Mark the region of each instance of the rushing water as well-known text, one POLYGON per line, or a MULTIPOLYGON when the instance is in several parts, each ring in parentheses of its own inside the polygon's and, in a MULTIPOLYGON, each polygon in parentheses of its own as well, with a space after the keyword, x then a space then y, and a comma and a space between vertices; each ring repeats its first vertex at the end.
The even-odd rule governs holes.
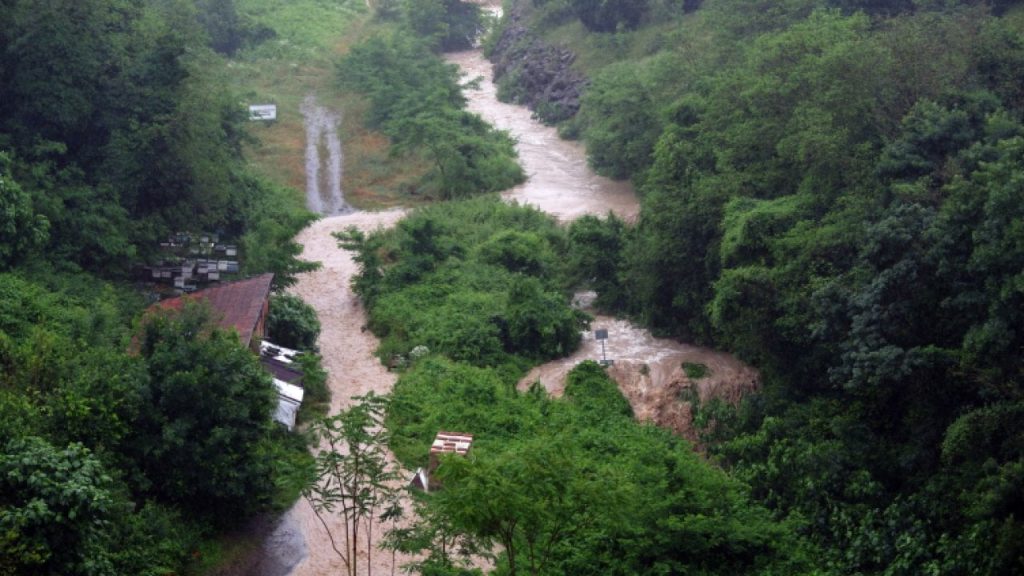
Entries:
MULTIPOLYGON (((338 249, 331 233, 354 225, 366 231, 395 224, 403 212, 352 212, 341 194, 341 145, 337 138, 338 116, 308 100, 303 108, 307 126, 307 180, 313 183, 307 191, 310 208, 328 216, 300 233, 298 240, 304 247, 303 258, 322 262, 321 270, 302 275, 293 290, 317 310, 323 326, 319 342, 332 393, 331 414, 339 412, 355 394, 391 392, 396 376, 384 368, 374 354, 378 340, 363 329, 367 315, 349 285, 358 268, 349 253, 338 249)), ((469 108, 500 129, 511 132, 529 180, 502 195, 508 200, 532 205, 566 222, 585 214, 606 215, 609 211, 630 222, 638 216, 639 204, 631 185, 597 176, 588 167, 581 145, 559 139, 555 130, 534 120, 527 108, 498 102, 490 65, 479 50, 450 54, 448 60, 458 65, 469 79, 481 77, 480 90, 468 90, 469 108)), ((682 361, 708 364, 715 378, 696 385, 702 398, 711 390, 737 390, 750 384, 757 374, 726 354, 652 337, 650 333, 623 320, 598 316, 595 327, 607 328, 606 354, 618 361, 610 371, 634 406, 637 416, 674 426, 681 417, 676 386, 681 379, 682 361)), ((306 502, 301 500, 285 516, 281 525, 267 545, 263 576, 278 576, 283 567, 293 576, 340 574, 342 568, 322 527, 306 502)), ((559 395, 566 372, 583 359, 599 359, 599 345, 588 331, 581 349, 572 357, 540 366, 524 382, 539 381, 554 394, 559 395)), ((374 574, 390 574, 396 569, 389 554, 377 551, 374 556, 374 574)), ((340 533, 340 519, 328 518, 333 530, 340 533)), ((374 540, 379 541, 383 527, 377 526, 374 540)))
POLYGON ((498 101, 492 72, 493 66, 478 49, 446 55, 449 61, 459 66, 467 80, 480 79, 478 90, 467 89, 468 108, 496 127, 509 132, 516 141, 520 161, 528 178, 526 182, 504 193, 502 197, 538 207, 565 222, 586 214, 606 215, 609 211, 630 222, 637 217, 639 203, 629 182, 618 182, 597 175, 587 166, 585 150, 579 143, 562 140, 554 128, 546 126, 534 119, 528 108, 498 101))
POLYGON ((348 213, 353 210, 345 201, 342 188, 343 153, 340 138, 338 134, 339 114, 317 104, 315 97, 311 94, 305 98, 301 108, 306 130, 305 162, 307 181, 307 207, 313 212, 324 215, 334 215, 348 213))

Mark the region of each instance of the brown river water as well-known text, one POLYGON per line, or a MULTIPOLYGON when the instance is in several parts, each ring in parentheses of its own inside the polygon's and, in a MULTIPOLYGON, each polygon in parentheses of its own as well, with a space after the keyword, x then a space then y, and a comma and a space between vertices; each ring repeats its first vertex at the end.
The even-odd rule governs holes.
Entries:
MULTIPOLYGON (((459 65, 470 80, 482 76, 481 89, 467 91, 469 108, 500 129, 508 130, 517 141, 520 160, 529 178, 525 183, 502 194, 505 199, 538 207, 565 223, 585 214, 603 215, 612 212, 629 221, 636 219, 640 205, 630 185, 597 176, 587 167, 584 150, 579 144, 560 140, 554 129, 536 122, 527 108, 497 102, 490 65, 477 50, 448 55, 448 60, 459 65)), ((349 253, 338 248, 330 233, 352 226, 367 230, 394 225, 404 213, 399 210, 378 213, 356 212, 326 217, 304 230, 297 239, 304 246, 303 259, 321 261, 323 269, 301 276, 293 291, 317 309, 323 327, 319 343, 333 396, 332 414, 348 405, 352 396, 368 392, 389 393, 397 379, 372 355, 379 341, 364 329, 366 312, 348 285, 358 270, 349 253)), ((598 315, 593 326, 609 330, 604 353, 616 362, 609 370, 632 403, 638 418, 651 420, 689 436, 689 405, 679 400, 681 390, 693 387, 703 400, 716 395, 731 399, 756 386, 758 373, 727 354, 654 337, 650 333, 623 320, 598 315), (683 362, 698 362, 710 367, 710 376, 691 383, 680 368, 683 362)), ((267 541, 261 559, 250 573, 266 576, 316 576, 343 573, 344 567, 331 548, 328 535, 305 500, 300 500, 285 514, 267 541)), ((581 360, 602 358, 600 344, 588 330, 582 348, 573 356, 538 367, 523 380, 522 387, 538 380, 555 396, 561 393, 566 373, 581 360)), ((401 573, 402 557, 393 560, 389 552, 376 551, 372 559, 372 573, 382 575, 401 573)), ((322 199, 332 197, 310 186, 311 207, 322 207, 322 199)), ((343 198, 336 198, 327 213, 345 206, 343 198)), ((327 520, 335 533, 342 533, 338 519, 327 520)), ((360 573, 367 574, 367 558, 362 557, 360 573)), ((589 297, 582 293, 578 299, 585 308, 589 297)), ((383 530, 375 527, 375 541, 379 541, 383 530)), ((312 172, 320 174, 334 169, 326 167, 312 172)))

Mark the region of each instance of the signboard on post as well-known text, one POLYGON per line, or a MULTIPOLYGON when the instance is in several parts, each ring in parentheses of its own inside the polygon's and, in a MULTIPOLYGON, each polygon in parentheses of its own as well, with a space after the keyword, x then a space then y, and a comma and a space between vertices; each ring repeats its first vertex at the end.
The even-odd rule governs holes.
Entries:
POLYGON ((595 339, 600 341, 602 346, 602 358, 600 361, 600 365, 607 367, 613 365, 614 361, 607 359, 605 347, 605 342, 608 338, 608 329, 597 329, 594 331, 595 339))
POLYGON ((255 121, 261 120, 265 121, 276 120, 277 116, 277 109, 276 105, 270 104, 264 105, 249 105, 249 119, 255 121))

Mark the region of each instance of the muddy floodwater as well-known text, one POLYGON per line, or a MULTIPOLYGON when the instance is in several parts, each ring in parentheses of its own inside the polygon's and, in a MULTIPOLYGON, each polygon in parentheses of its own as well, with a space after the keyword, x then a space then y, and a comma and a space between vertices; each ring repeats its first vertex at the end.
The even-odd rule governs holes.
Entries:
POLYGON ((323 215, 332 215, 350 213, 352 209, 345 200, 342 188, 342 174, 344 159, 338 128, 340 121, 340 114, 320 105, 312 94, 305 98, 300 110, 303 116, 306 135, 305 158, 307 208, 313 212, 323 215))
POLYGON ((585 150, 580 143, 560 139, 555 128, 546 126, 533 118, 531 111, 524 107, 498 101, 496 87, 493 81, 493 65, 485 58, 479 49, 447 54, 446 59, 460 67, 464 81, 479 79, 479 89, 465 89, 469 109, 497 128, 508 131, 515 140, 520 162, 527 176, 526 182, 502 194, 505 199, 534 206, 557 217, 560 221, 569 221, 586 214, 602 216, 611 212, 628 221, 636 220, 639 209, 639 203, 630 182, 614 181, 596 174, 587 165, 585 150))
MULTIPOLYGON (((373 355, 379 341, 366 329, 366 312, 349 285, 358 268, 349 253, 339 248, 331 233, 353 226, 366 231, 394 225, 405 213, 400 210, 376 213, 353 211, 345 201, 341 187, 342 145, 337 136, 338 114, 308 99, 303 106, 307 132, 307 197, 310 208, 326 216, 302 232, 296 240, 305 247, 301 258, 322 262, 321 270, 301 275, 293 291, 316 309, 323 327, 319 343, 332 395, 331 414, 349 405, 352 396, 370 392, 389 394, 397 378, 373 355)), ((585 214, 604 215, 611 212, 628 221, 637 219, 639 203, 630 184, 597 176, 587 166, 584 149, 577 143, 560 140, 555 130, 534 120, 527 108, 498 102, 490 65, 479 50, 449 54, 448 59, 462 69, 465 81, 481 77, 480 89, 468 90, 469 108, 500 129, 508 130, 515 140, 528 181, 502 195, 507 200, 532 205, 566 223, 585 214)), ((688 408, 680 391, 692 387, 701 398, 720 396, 730 399, 756 386, 757 374, 727 354, 652 337, 650 333, 623 320, 598 315, 593 326, 609 330, 604 353, 616 362, 610 369, 639 418, 652 420, 686 434, 688 408), (689 382, 682 368, 684 362, 700 363, 710 368, 710 375, 700 382, 689 382)), ((323 576, 342 573, 343 565, 332 550, 329 536, 304 499, 299 501, 286 514, 265 548, 264 576, 323 576)), ((540 366, 523 379, 522 387, 539 380, 553 395, 560 395, 567 372, 580 361, 601 358, 600 344, 588 330, 582 348, 571 357, 540 366)), ((374 574, 399 573, 403 560, 380 550, 373 555, 372 568, 374 574)), ((336 535, 342 530, 339 518, 326 520, 336 535)), ((581 294, 580 306, 585 308, 592 295, 581 294)), ((374 539, 379 542, 383 529, 376 525, 374 539)))

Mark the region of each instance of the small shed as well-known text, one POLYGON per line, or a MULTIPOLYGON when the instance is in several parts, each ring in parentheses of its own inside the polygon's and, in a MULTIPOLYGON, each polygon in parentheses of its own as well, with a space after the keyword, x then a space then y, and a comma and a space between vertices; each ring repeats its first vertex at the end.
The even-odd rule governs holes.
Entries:
POLYGON ((410 482, 410 486, 428 492, 441 488, 440 483, 432 476, 440 463, 440 456, 444 454, 456 454, 467 457, 472 447, 473 435, 460 432, 439 431, 436 435, 430 449, 429 462, 426 470, 418 469, 410 482))

